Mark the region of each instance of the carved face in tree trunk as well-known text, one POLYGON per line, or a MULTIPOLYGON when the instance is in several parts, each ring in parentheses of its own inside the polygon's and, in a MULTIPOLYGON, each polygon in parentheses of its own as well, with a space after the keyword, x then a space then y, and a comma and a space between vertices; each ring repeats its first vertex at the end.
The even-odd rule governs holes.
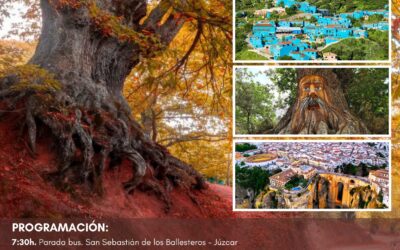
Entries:
POLYGON ((327 101, 325 89, 326 81, 325 79, 319 76, 313 75, 310 76, 307 76, 301 79, 299 85, 300 83, 300 87, 299 89, 300 93, 300 97, 305 106, 306 109, 312 111, 312 110, 316 110, 321 108, 321 103, 327 101))
POLYGON ((289 109, 288 113, 284 116, 275 129, 276 132, 282 134, 365 134, 369 132, 359 119, 352 115, 349 109, 338 79, 335 73, 330 69, 298 69, 297 73, 298 79, 297 98, 293 106, 289 109))

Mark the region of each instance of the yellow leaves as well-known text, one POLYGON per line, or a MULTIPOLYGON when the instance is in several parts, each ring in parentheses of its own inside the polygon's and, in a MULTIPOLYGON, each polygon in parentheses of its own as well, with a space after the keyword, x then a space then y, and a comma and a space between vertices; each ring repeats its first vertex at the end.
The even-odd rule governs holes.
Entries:
POLYGON ((7 41, 5 40, 0 40, 0 70, 4 70, 7 68, 17 65, 24 64, 33 54, 36 44, 16 41, 12 40, 7 41))
POLYGON ((156 36, 153 31, 144 29, 143 31, 139 32, 128 26, 123 23, 124 18, 120 16, 116 16, 110 13, 99 8, 94 1, 90 1, 87 5, 89 12, 90 16, 95 27, 104 37, 113 37, 117 38, 121 42, 126 42, 138 44, 142 51, 148 53, 154 50, 161 49, 163 46, 159 40, 156 36))
POLYGON ((231 145, 228 141, 224 140, 216 142, 202 141, 196 141, 184 142, 180 144, 175 145, 169 148, 172 154, 183 160, 193 166, 197 170, 201 172, 204 175, 209 178, 213 177, 213 178, 226 181, 226 180, 231 178, 231 157, 230 153, 231 149, 231 145))
POLYGON ((54 75, 36 65, 25 64, 27 65, 13 67, 6 70, 0 72, 0 78, 7 76, 5 75, 17 76, 18 82, 10 87, 10 90, 18 92, 21 91, 29 91, 41 92, 45 93, 59 90, 61 89, 61 85, 58 81, 54 79, 54 75))
MULTIPOLYGON (((146 127, 143 117, 151 117, 156 121, 157 141, 170 149, 172 154, 194 166, 198 170, 206 176, 222 180, 230 178, 231 168, 231 159, 230 155, 232 142, 231 131, 232 127, 231 122, 232 108, 231 104, 232 86, 231 81, 232 67, 231 43, 227 38, 226 31, 231 30, 231 22, 223 23, 221 20, 230 18, 230 8, 225 8, 225 2, 229 7, 230 1, 212 1, 197 0, 187 2, 177 1, 173 5, 175 10, 168 9, 168 13, 164 15, 163 21, 170 17, 187 21, 167 49, 159 52, 152 58, 142 58, 141 63, 136 66, 125 84, 124 94, 133 111, 133 115, 146 127), (203 24, 200 40, 191 52, 187 60, 180 65, 180 60, 192 46, 199 28, 197 20, 209 21, 217 26, 221 25, 223 29, 207 24, 203 24), (155 115, 147 115, 151 112, 155 115)), ((144 33, 151 35, 151 31, 144 31, 144 33)))
POLYGON ((173 8, 171 7, 169 7, 168 11, 166 13, 162 18, 157 24, 159 26, 163 25, 168 19, 172 14, 173 12, 173 8))
POLYGON ((394 15, 399 16, 400 16, 400 0, 392 0, 392 11, 394 15))

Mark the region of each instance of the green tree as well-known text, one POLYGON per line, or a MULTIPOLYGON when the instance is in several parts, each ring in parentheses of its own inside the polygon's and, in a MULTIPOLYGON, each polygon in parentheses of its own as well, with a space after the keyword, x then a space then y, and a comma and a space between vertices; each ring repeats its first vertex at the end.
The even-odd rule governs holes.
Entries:
POLYGON ((279 60, 294 60, 291 56, 285 55, 286 56, 282 56, 277 59, 279 60))
POLYGON ((258 130, 264 130, 272 128, 275 116, 272 100, 272 95, 266 85, 260 83, 254 79, 255 75, 246 69, 239 69, 236 73, 236 128, 238 133, 245 133, 250 134, 257 133, 258 130))
POLYGON ((235 146, 235 151, 238 152, 243 152, 254 149, 257 149, 257 146, 249 143, 237 143, 235 146))
POLYGON ((270 73, 270 77, 273 83, 277 85, 277 86, 281 92, 287 92, 289 93, 289 97, 284 100, 284 104, 285 106, 289 106, 293 104, 296 98, 297 88, 297 75, 295 69, 287 68, 279 68, 281 69, 276 69, 271 75, 270 73))
POLYGON ((288 8, 285 8, 285 10, 288 16, 291 16, 297 14, 297 6, 295 5, 292 6, 288 8))
POLYGON ((317 21, 316 17, 312 16, 309 21, 312 23, 317 23, 317 21))
MULTIPOLYGON (((347 84, 343 85, 345 93, 345 96, 348 101, 349 106, 353 113, 354 113, 363 120, 369 129, 371 131, 378 134, 388 134, 389 106, 389 73, 387 69, 379 68, 361 68, 359 69, 353 69, 353 77, 347 81, 347 84)), ((346 81, 341 82, 346 83, 346 81)))
POLYGON ((243 188, 249 188, 253 190, 255 194, 256 195, 260 193, 260 191, 264 189, 269 183, 270 172, 259 167, 255 167, 251 168, 244 167, 240 168, 237 164, 235 168, 236 184, 242 187, 243 188))

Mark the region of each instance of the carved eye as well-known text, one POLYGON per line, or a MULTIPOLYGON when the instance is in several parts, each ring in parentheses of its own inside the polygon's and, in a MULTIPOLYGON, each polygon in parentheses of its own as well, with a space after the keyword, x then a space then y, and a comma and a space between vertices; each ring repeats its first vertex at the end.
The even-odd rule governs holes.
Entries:
POLYGON ((309 92, 310 90, 310 88, 309 87, 306 87, 305 86, 304 91, 309 92))
POLYGON ((316 92, 317 91, 320 91, 321 89, 321 87, 315 87, 316 92))

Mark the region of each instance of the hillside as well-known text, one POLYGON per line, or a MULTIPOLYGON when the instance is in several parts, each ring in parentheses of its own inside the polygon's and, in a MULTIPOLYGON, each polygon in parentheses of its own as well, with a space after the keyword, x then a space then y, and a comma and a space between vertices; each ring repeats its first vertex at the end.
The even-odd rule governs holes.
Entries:
POLYGON ((229 186, 214 185, 210 184, 208 189, 201 191, 194 191, 191 198, 176 188, 170 193, 172 204, 170 211, 165 212, 165 203, 153 193, 142 190, 136 190, 133 195, 128 195, 123 191, 122 182, 130 176, 130 166, 126 163, 118 170, 107 170, 103 178, 104 190, 101 196, 95 195, 86 191, 84 187, 76 185, 66 186, 61 189, 46 181, 45 174, 55 170, 55 155, 51 148, 52 142, 42 137, 38 143, 38 157, 32 158, 23 140, 17 137, 15 131, 19 130, 13 121, 17 118, 13 114, 0 122, 0 175, 1 179, 0 192, 0 218, 7 218, 135 218, 159 218, 163 217, 182 218, 226 218, 249 217, 287 217, 287 214, 258 213, 254 214, 232 212, 232 190, 229 186))
POLYGON ((355 1, 339 0, 334 1, 326 0, 308 0, 309 3, 316 6, 317 8, 326 9, 330 10, 331 13, 341 13, 352 12, 356 10, 369 10, 384 9, 388 2, 387 0, 373 0, 375 1, 367 0, 353 0, 355 1))
POLYGON ((351 39, 346 39, 339 42, 331 45, 326 48, 322 51, 323 53, 330 52, 337 54, 340 60, 387 60, 388 56, 388 52, 387 48, 383 47, 378 43, 367 39, 359 39, 349 38, 351 39))

